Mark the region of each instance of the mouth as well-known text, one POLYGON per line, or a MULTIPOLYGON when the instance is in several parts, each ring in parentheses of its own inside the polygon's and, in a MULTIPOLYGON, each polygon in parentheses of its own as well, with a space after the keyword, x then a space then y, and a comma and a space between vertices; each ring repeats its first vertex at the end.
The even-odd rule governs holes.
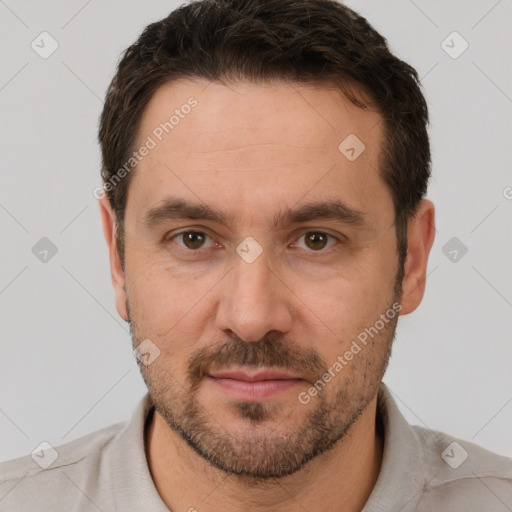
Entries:
POLYGON ((206 376, 209 382, 221 389, 225 393, 227 393, 234 397, 248 401, 259 401, 271 398, 285 391, 304 383, 302 378, 287 373, 282 371, 268 369, 262 370, 261 369, 255 372, 249 372, 240 370, 224 371, 211 373, 206 376))

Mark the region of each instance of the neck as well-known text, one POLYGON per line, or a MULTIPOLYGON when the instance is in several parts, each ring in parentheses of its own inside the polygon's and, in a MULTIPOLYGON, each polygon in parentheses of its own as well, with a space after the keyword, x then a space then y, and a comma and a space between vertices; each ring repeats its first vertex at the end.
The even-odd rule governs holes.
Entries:
POLYGON ((376 482, 381 466, 384 438, 380 422, 376 422, 377 397, 374 398, 343 439, 337 442, 332 449, 310 461, 300 470, 289 476, 270 481, 252 481, 222 472, 198 455, 170 428, 156 411, 148 421, 146 429, 146 453, 153 480, 162 500, 171 511, 186 510, 204 512, 233 512, 250 511, 297 512, 307 510, 321 510, 350 512, 360 511, 366 502, 376 482))

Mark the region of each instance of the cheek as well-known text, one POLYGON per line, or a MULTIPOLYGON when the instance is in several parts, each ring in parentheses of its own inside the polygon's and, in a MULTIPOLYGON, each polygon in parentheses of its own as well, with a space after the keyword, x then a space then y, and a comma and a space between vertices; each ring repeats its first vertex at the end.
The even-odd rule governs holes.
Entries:
POLYGON ((322 351, 325 360, 333 360, 350 346, 351 342, 366 328, 372 327, 384 312, 391 306, 396 272, 396 259, 393 242, 386 239, 378 247, 370 248, 361 252, 358 262, 339 270, 333 278, 319 282, 304 282, 295 292, 304 303, 302 324, 312 329, 310 342, 322 351), (325 340, 319 343, 318 338, 325 340))
POLYGON ((162 351, 175 352, 177 348, 185 349, 199 339, 208 318, 212 316, 212 301, 207 300, 209 294, 214 293, 215 285, 221 280, 222 274, 215 272, 177 273, 167 259, 143 250, 132 250, 126 259, 126 281, 132 321, 137 327, 137 337, 147 337, 157 342, 162 351), (173 341, 179 339, 179 344, 173 341))

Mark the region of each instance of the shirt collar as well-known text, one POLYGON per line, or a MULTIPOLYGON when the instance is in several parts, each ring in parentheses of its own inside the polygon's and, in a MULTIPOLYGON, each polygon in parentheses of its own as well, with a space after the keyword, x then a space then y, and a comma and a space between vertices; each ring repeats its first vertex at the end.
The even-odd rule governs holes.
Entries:
POLYGON ((382 462, 379 475, 377 481, 362 512, 379 512, 414 510, 421 494, 425 481, 422 465, 423 453, 422 444, 413 428, 402 415, 389 389, 385 384, 381 383, 378 394, 377 409, 384 431, 384 446, 382 462))
POLYGON ((144 429, 147 417, 154 407, 148 392, 146 393, 135 410, 131 419, 117 438, 113 447, 111 473, 111 480, 113 484, 113 492, 117 511, 124 512, 130 510, 143 510, 149 512, 170 512, 161 498, 152 479, 145 452, 144 429))

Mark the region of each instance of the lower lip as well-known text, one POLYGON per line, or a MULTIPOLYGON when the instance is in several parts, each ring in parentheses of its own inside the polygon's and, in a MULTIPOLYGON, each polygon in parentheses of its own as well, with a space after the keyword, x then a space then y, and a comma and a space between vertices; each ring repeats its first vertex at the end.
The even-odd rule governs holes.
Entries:
POLYGON ((256 381, 251 382, 226 378, 216 378, 208 376, 208 379, 221 387, 226 391, 240 399, 249 400, 260 400, 270 398, 301 383, 302 379, 280 379, 256 381))

